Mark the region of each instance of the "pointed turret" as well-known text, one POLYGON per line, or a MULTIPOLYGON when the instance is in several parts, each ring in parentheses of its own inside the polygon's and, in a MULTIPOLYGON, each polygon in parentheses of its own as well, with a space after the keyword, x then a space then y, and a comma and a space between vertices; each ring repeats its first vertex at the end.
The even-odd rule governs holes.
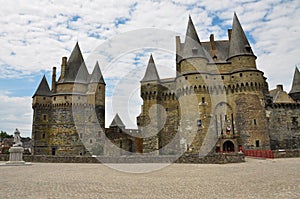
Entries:
POLYGON ((299 101, 300 99, 300 73, 297 67, 296 66, 295 71, 292 85, 291 92, 290 90, 289 94, 294 100, 299 101))
POLYGON ((50 88, 46 79, 45 75, 44 75, 34 95, 33 96, 33 97, 38 96, 51 96, 51 93, 50 88))
POLYGON ((109 127, 111 128, 112 127, 116 127, 125 128, 125 126, 120 118, 118 114, 116 114, 112 122, 109 127))
POLYGON ((179 55, 183 58, 198 57, 208 59, 206 54, 203 48, 199 38, 191 17, 190 15, 189 18, 184 45, 182 55, 179 55))
POLYGON ((186 34, 185 43, 187 43, 189 39, 191 39, 196 42, 200 44, 200 40, 198 36, 197 32, 193 23, 191 16, 189 14, 189 18, 186 34))
POLYGON ((142 80, 141 81, 141 82, 154 81, 160 81, 160 80, 154 61, 152 54, 151 53, 150 57, 146 71, 146 72, 142 80))
POLYGON ((231 35, 229 35, 230 39, 229 44, 229 50, 228 59, 230 59, 232 57, 240 55, 249 55, 256 56, 254 55, 249 42, 240 23, 236 13, 234 13, 233 23, 232 28, 231 35))
POLYGON ((64 82, 75 82, 76 79, 76 82, 85 83, 87 82, 88 76, 89 75, 83 58, 78 42, 77 42, 72 52, 65 68, 64 77, 59 81, 64 82))
POLYGON ((94 68, 92 73, 91 76, 90 83, 101 83, 105 84, 104 79, 99 66, 98 61, 97 61, 94 68))

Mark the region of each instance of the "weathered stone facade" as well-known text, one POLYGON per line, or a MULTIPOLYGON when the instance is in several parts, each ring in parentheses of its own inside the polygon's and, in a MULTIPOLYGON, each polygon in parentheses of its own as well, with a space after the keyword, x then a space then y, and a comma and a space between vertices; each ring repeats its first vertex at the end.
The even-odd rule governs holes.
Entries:
POLYGON ((289 95, 282 90, 282 86, 270 91, 264 73, 257 69, 255 56, 239 21, 235 13, 233 20, 232 29, 228 30, 228 40, 216 41, 212 33, 208 42, 201 42, 191 19, 189 18, 185 41, 181 42, 180 37, 176 37, 176 74, 175 78, 160 79, 154 60, 151 54, 144 77, 141 81, 141 97, 143 101, 140 114, 137 118, 138 129, 127 129, 117 114, 109 128, 105 130, 105 83, 97 63, 91 75, 88 73, 78 45, 76 45, 69 59, 63 56, 60 77, 56 81, 56 68, 53 68, 52 89, 50 90, 46 78, 43 78, 34 96, 32 105, 34 112, 32 132, 33 144, 33 151, 35 155, 103 155, 112 156, 129 155, 133 152, 148 153, 152 155, 170 155, 181 154, 192 155, 197 154, 204 155, 217 152, 236 152, 242 149, 293 149, 300 148, 300 103, 300 73, 296 67, 293 86, 289 95))
MULTIPOLYGON (((88 73, 78 43, 77 43, 69 59, 62 57, 61 74, 58 80, 56 80, 56 67, 53 68, 52 83, 51 91, 44 75, 43 79, 33 97, 32 107, 34 111, 32 131, 33 147, 33 155, 48 155, 69 156, 84 155, 82 156, 96 155, 113 154, 110 148, 105 145, 108 136, 110 138, 114 131, 120 132, 116 128, 105 129, 105 83, 97 62, 91 75, 88 73)), ((124 133, 119 133, 112 144, 118 148, 116 141, 130 144, 135 143, 135 139, 124 133)), ((124 145, 123 148, 130 149, 131 152, 136 150, 135 144, 130 148, 124 145)), ((117 153, 120 154, 119 150, 117 153)))
MULTIPOLYGON (((253 52, 240 23, 235 14, 232 27, 228 32, 228 40, 214 41, 214 35, 210 35, 210 42, 201 42, 190 17, 187 29, 185 41, 182 43, 179 37, 176 37, 176 78, 160 79, 153 59, 151 55, 145 75, 141 82, 141 96, 143 100, 142 111, 138 119, 138 125, 141 132, 149 135, 143 141, 143 151, 148 152, 158 150, 160 154, 171 154, 183 148, 190 153, 229 152, 237 151, 243 149, 300 148, 299 135, 300 131, 298 123, 299 107, 297 100, 291 100, 289 105, 279 104, 273 100, 274 96, 269 94, 268 85, 263 72, 256 68, 256 57, 253 52), (174 145, 170 148, 165 146, 170 143, 174 145)), ((298 97, 299 87, 293 89, 292 95, 298 97)))

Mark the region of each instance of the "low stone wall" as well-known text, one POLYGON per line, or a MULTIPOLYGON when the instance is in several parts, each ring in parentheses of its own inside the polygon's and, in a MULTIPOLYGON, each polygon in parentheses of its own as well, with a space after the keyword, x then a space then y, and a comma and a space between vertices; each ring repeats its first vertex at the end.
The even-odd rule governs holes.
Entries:
MULTIPOLYGON (((131 156, 109 157, 94 157, 72 156, 65 157, 63 156, 52 156, 34 155, 36 156, 30 155, 24 155, 23 160, 27 162, 38 162, 59 163, 174 163, 172 162, 179 163, 184 163, 207 164, 220 164, 233 163, 244 162, 244 154, 219 154, 209 155, 201 158, 197 155, 186 154, 178 158, 171 156, 131 156)), ((0 161, 8 161, 10 155, 4 154, 0 154, 0 161)))
POLYGON ((273 150, 274 158, 287 158, 296 157, 300 157, 300 149, 295 149, 293 150, 273 150))
POLYGON ((219 164, 236 163, 245 162, 245 157, 243 153, 219 153, 217 154, 207 155, 207 156, 199 158, 199 156, 197 155, 184 155, 179 158, 176 162, 177 163, 187 163, 206 164, 219 164))

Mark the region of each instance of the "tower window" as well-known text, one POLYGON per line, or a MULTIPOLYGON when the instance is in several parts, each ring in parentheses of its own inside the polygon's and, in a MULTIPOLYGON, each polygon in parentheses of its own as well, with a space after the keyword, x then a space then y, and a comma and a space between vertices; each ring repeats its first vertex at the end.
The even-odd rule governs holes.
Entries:
POLYGON ((45 139, 45 133, 42 134, 42 139, 45 139))
POLYGON ((224 76, 221 76, 221 79, 224 80, 224 76))
POLYGON ((187 78, 189 77, 185 76, 185 80, 189 79, 187 78))
POLYGON ((46 100, 46 97, 43 97, 43 100, 46 100))
POLYGON ((56 98, 56 97, 53 98, 55 102, 56 98))
POLYGON ((260 147, 260 141, 258 140, 256 140, 255 145, 256 147, 260 147))
POLYGON ((201 103, 205 103, 205 97, 202 97, 201 101, 203 102, 201 103))
POLYGON ((92 139, 90 139, 90 143, 93 143, 92 139))
POLYGON ((164 109, 167 111, 168 111, 168 108, 164 109))
POLYGON ((42 118, 45 122, 47 119, 47 115, 45 114, 44 115, 43 113, 42 118))
POLYGON ((253 121, 254 126, 255 125, 257 125, 257 122, 255 118, 253 121))
POLYGON ((67 96, 64 96, 64 99, 67 99, 67 96))
POLYGON ((244 74, 240 73, 240 77, 244 76, 242 75, 244 74))

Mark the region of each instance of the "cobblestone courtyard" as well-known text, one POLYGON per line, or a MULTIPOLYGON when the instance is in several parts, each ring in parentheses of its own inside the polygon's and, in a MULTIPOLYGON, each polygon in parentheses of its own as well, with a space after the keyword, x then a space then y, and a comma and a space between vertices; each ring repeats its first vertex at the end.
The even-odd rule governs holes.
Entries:
MULTIPOLYGON (((100 164, 72 164, 63 163, 59 164, 47 163, 35 163, 31 166, 4 166, 0 167, 0 199, 11 198, 17 199, 20 198, 33 198, 37 199, 44 198, 147 198, 300 198, 300 158, 264 160, 246 158, 246 163, 220 165, 188 164, 173 164, 157 171, 141 174, 126 173, 115 170, 100 164)), ((125 166, 137 167, 137 165, 122 165, 125 166)))

